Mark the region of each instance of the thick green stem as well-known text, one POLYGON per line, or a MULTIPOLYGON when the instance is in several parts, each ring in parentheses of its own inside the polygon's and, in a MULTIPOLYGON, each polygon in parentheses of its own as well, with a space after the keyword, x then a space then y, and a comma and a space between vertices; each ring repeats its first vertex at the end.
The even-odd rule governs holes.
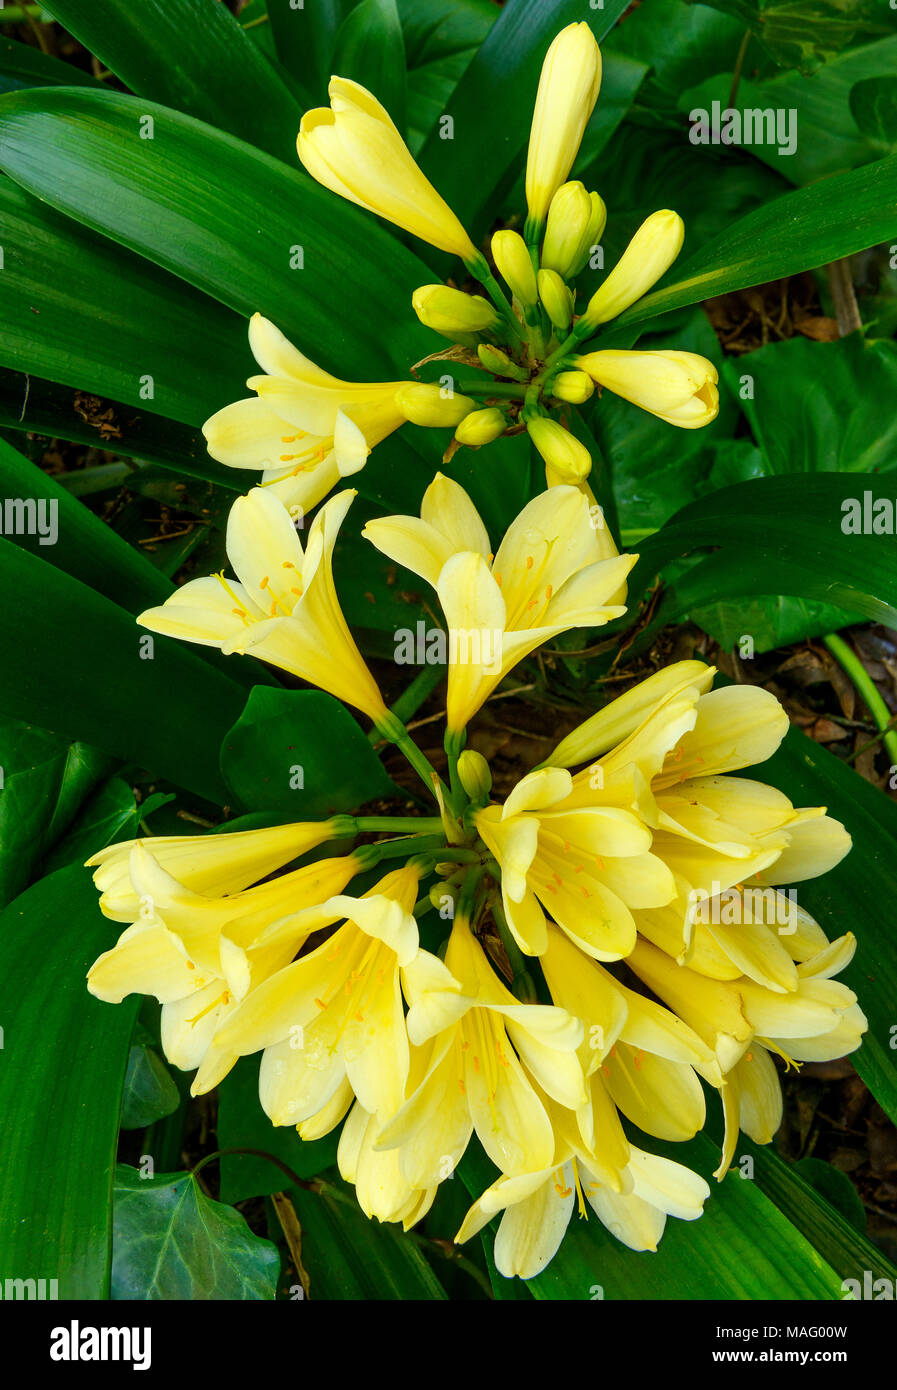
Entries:
POLYGON ((441 831, 442 823, 440 817, 410 817, 352 817, 356 831, 361 832, 433 833, 441 831))
POLYGON ((893 765, 897 765, 897 731, 892 726, 893 717, 880 693, 862 663, 848 644, 837 633, 823 637, 825 645, 848 675, 868 708, 893 765))
POLYGON ((499 397, 513 399, 520 399, 524 397, 526 389, 523 385, 511 382, 500 382, 493 380, 473 379, 455 382, 456 389, 460 394, 487 397, 499 397))
POLYGON ((492 273, 484 256, 479 252, 475 259, 465 262, 468 269, 481 283, 512 334, 521 342, 525 341, 524 332, 510 304, 492 273))
POLYGON ((442 785, 438 774, 421 750, 417 747, 401 720, 394 713, 389 711, 377 723, 377 728, 383 737, 397 746, 418 774, 430 792, 434 795, 434 787, 442 785))

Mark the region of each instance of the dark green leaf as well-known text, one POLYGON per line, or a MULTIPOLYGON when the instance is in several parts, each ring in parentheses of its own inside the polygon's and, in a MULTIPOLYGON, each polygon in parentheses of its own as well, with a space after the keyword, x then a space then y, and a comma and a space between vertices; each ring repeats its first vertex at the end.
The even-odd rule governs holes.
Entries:
POLYGON ((267 0, 267 8, 279 60, 310 94, 310 105, 325 103, 328 79, 333 71, 332 60, 337 34, 344 16, 350 8, 351 0, 314 0, 313 4, 294 4, 292 0, 267 0))
POLYGON ((353 1188, 332 1176, 324 1190, 317 1192, 295 1187, 289 1190, 303 1231, 302 1259, 310 1280, 310 1299, 367 1300, 439 1300, 447 1296, 414 1240, 392 1224, 369 1220, 357 1205, 353 1188))
POLYGON ((66 63, 27 44, 3 37, 0 41, 0 93, 27 87, 55 85, 97 87, 101 85, 95 78, 71 64, 66 63))
POLYGON ((887 14, 877 0, 705 0, 708 4, 738 18, 758 38, 773 60, 783 67, 796 67, 810 73, 821 63, 850 46, 888 32, 890 27, 887 14))
POLYGON ((208 121, 285 159, 291 159, 301 111, 293 96, 223 4, 215 0, 144 0, 136 9, 130 0, 91 0, 87 6, 79 0, 49 0, 45 8, 138 95, 208 121))
MULTIPOLYGON (((4 268, 0 274, 0 309, 5 327, 0 342, 0 361, 8 367, 60 381, 83 392, 107 396, 137 408, 109 416, 101 404, 76 396, 72 426, 92 425, 92 442, 113 448, 146 409, 198 426, 210 413, 246 392, 242 384, 252 365, 244 322, 230 311, 156 267, 53 211, 6 178, 0 182, 0 214, 3 226, 4 268)), ((19 402, 21 414, 27 409, 28 391, 19 402)), ((109 94, 88 94, 101 102, 109 94)))
POLYGON ((0 973, 4 986, 0 1104, 4 1118, 0 1148, 0 1202, 4 1215, 0 1233, 0 1278, 58 1280, 58 1298, 81 1301, 108 1297, 112 1183, 121 1093, 137 1001, 111 1007, 90 997, 83 978, 93 959, 110 946, 115 933, 98 909, 96 892, 85 870, 71 867, 42 880, 0 913, 0 973), (49 1106, 56 1117, 48 1143, 49 1106))
POLYGON ((370 217, 300 172, 207 125, 117 93, 50 89, 10 94, 0 101, 0 165, 19 183, 70 216, 131 248, 246 315, 258 310, 272 319, 309 354, 343 376, 364 379, 398 368, 403 372, 432 348, 432 338, 409 309, 413 289, 431 277, 423 265, 370 217), (140 117, 153 114, 155 139, 140 139, 140 117))
POLYGON ((850 90, 850 108, 856 122, 863 134, 880 145, 892 147, 897 143, 897 80, 892 76, 863 79, 850 90))
POLYGON ((396 0, 362 0, 349 11, 338 32, 332 70, 340 76, 354 80, 369 89, 385 107, 399 130, 403 131, 405 126, 406 76, 404 42, 396 0))
POLYGON ((228 789, 238 804, 254 811, 278 811, 286 821, 318 820, 338 811, 353 809, 378 796, 398 793, 355 719, 335 698, 320 691, 285 691, 259 687, 252 691, 241 716, 226 736, 221 749, 221 768, 228 789))
POLYGON ((749 214, 695 253, 684 263, 675 266, 665 287, 646 296, 610 326, 639 324, 658 314, 733 290, 764 283, 816 267, 897 236, 897 154, 854 171, 833 175, 811 186, 790 192, 749 214))
POLYGON ((794 1169, 814 1191, 818 1193, 848 1221, 861 1234, 865 1231, 866 1215, 863 1203, 849 1177, 831 1164, 812 1157, 806 1157, 794 1163, 794 1169))
POLYGON ((81 739, 108 753, 151 770, 179 785, 221 804, 227 795, 217 764, 217 748, 239 712, 245 695, 240 686, 181 645, 167 638, 146 634, 126 611, 54 567, 5 540, 0 541, 0 584, 6 594, 28 594, 28 603, 6 603, 0 610, 0 645, 18 654, 17 661, 6 665, 0 683, 0 714, 13 719, 28 719, 69 738, 81 739))
POLYGON ((276 1246, 254 1235, 239 1212, 206 1196, 191 1173, 144 1176, 134 1169, 121 1164, 115 1170, 114 1229, 111 1294, 112 1300, 265 1300, 274 1298, 280 1263, 276 1246))

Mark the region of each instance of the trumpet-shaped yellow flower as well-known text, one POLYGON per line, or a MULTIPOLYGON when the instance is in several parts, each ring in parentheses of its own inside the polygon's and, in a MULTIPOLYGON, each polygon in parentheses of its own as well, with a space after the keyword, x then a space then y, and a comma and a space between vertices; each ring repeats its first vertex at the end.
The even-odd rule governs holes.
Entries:
POLYGON ((673 874, 651 850, 651 833, 633 811, 613 806, 581 806, 572 796, 574 782, 567 770, 547 767, 523 777, 502 807, 489 806, 475 813, 476 828, 501 867, 503 905, 509 927, 522 951, 541 956, 547 945, 546 911, 583 951, 597 959, 616 960, 626 956, 636 941, 636 927, 632 908, 662 905, 676 895, 673 874))
POLYGON ((538 295, 536 274, 526 243, 517 231, 509 229, 501 229, 492 236, 491 247, 496 266, 516 299, 524 306, 531 307, 537 303, 538 295))
POLYGON ((569 25, 559 32, 549 47, 544 60, 535 104, 528 149, 525 183, 529 229, 538 234, 544 225, 552 198, 565 181, 577 155, 584 131, 594 109, 601 83, 602 66, 599 46, 585 21, 569 25))
POLYGON ((715 896, 757 874, 766 883, 791 883, 826 872, 847 853, 851 841, 843 827, 818 808, 796 809, 782 793, 760 782, 726 775, 771 757, 788 729, 787 715, 773 695, 758 687, 734 686, 708 691, 713 670, 684 662, 682 671, 670 667, 642 698, 638 688, 611 705, 564 740, 549 760, 564 762, 606 745, 607 730, 625 734, 617 744, 574 777, 571 805, 622 805, 635 810, 653 833, 652 851, 675 875, 682 914, 689 903, 715 896), (647 703, 655 690, 659 697, 654 709, 647 703))
POLYGON ((473 411, 467 415, 456 428, 454 437, 460 443, 470 447, 480 447, 491 442, 502 434, 506 429, 508 422, 502 411, 494 406, 473 411))
POLYGON ((397 225, 438 248, 470 261, 478 254, 461 223, 422 173, 386 110, 368 90, 354 81, 332 76, 329 86, 330 107, 316 108, 303 115, 297 143, 299 158, 310 175, 330 190, 397 225))
POLYGON ((415 1060, 415 1085, 404 1105, 379 1133, 378 1149, 398 1149, 401 1173, 411 1188, 427 1190, 449 1176, 465 1151, 474 1129, 488 1155, 504 1173, 520 1173, 550 1165, 554 1144, 552 1124, 528 1074, 563 1106, 576 1107, 586 1102, 583 1073, 576 1051, 582 1039, 582 1024, 561 1008, 520 1003, 499 981, 461 914, 456 917, 442 969, 438 961, 409 978, 408 1034, 420 1050, 415 1060))
POLYGON ((546 416, 536 416, 527 421, 527 433, 546 464, 546 481, 549 487, 580 484, 590 473, 592 461, 588 449, 568 430, 557 421, 546 416))
POLYGON ((406 1232, 427 1214, 438 1190, 436 1185, 426 1189, 417 1189, 410 1186, 401 1173, 398 1153, 396 1149, 382 1150, 376 1148, 382 1127, 381 1122, 356 1102, 348 1116, 341 1132, 337 1156, 341 1177, 354 1184, 359 1205, 368 1217, 384 1222, 401 1222, 406 1232))
MULTIPOLYGON (((134 843, 128 854, 126 869, 134 920, 112 949, 102 954, 88 972, 88 989, 101 1000, 118 1003, 129 993, 153 994, 162 1004, 161 1040, 168 1060, 185 1070, 201 1067, 194 1085, 206 1090, 217 1083, 236 1061, 236 1054, 216 1046, 215 1035, 220 1024, 259 982, 288 962, 309 933, 335 921, 339 912, 322 905, 344 889, 361 864, 352 856, 321 860, 268 882, 227 896, 211 897, 191 889, 168 873, 150 850, 151 841, 134 843), (263 946, 256 940, 270 926, 277 931, 263 946)), ((116 899, 121 908, 129 895, 119 892, 116 899)), ((96 877, 103 876, 107 866, 101 866, 96 877)))
POLYGON ((486 529, 464 488, 439 474, 423 497, 420 518, 396 515, 367 522, 363 534, 385 554, 431 583, 440 597, 449 630, 448 725, 451 730, 462 729, 505 675, 526 655, 549 638, 575 626, 599 626, 624 613, 624 581, 636 557, 618 555, 607 529, 594 527, 588 500, 574 487, 553 487, 530 502, 510 526, 494 558, 486 529))
POLYGON ((668 1214, 687 1221, 699 1218, 710 1189, 703 1179, 682 1165, 630 1145, 621 1191, 608 1186, 595 1171, 592 1154, 549 1100, 557 1143, 552 1163, 541 1170, 518 1175, 502 1175, 474 1202, 454 1240, 461 1244, 483 1229, 496 1214, 503 1213, 492 1251, 497 1269, 505 1277, 533 1278, 544 1270, 558 1250, 575 1208, 585 1218, 587 1202, 604 1226, 628 1248, 640 1251, 656 1251, 668 1214))
MULTIPOLYGON (((275 1125, 299 1124, 321 1114, 347 1081, 364 1108, 381 1119, 395 1113, 402 1102, 410 1062, 399 975, 413 963, 419 951, 417 926, 412 911, 420 876, 411 865, 388 874, 360 899, 336 895, 323 905, 329 914, 347 919, 342 927, 315 950, 279 970, 248 995, 223 1026, 218 1039, 221 1046, 241 1055, 263 1050, 259 1084, 261 1104, 275 1125)), ((276 925, 256 943, 262 946, 280 936, 276 925)), ((334 1126, 348 1107, 333 1117, 334 1126)))
POLYGON ((432 284, 419 287, 412 296, 412 306, 419 320, 426 326, 454 341, 475 345, 478 334, 492 332, 498 328, 500 320, 495 308, 480 295, 472 295, 443 284, 432 284))
POLYGON ((715 419, 719 409, 718 374, 714 364, 697 354, 668 350, 653 352, 605 350, 575 358, 577 366, 597 383, 668 423, 684 428, 700 428, 715 419))
POLYGON ((552 269, 568 280, 574 279, 585 266, 593 246, 598 244, 606 223, 607 213, 605 204, 597 193, 589 193, 581 183, 575 181, 562 185, 555 194, 550 205, 541 255, 542 268, 552 269))
POLYGON ((198 894, 221 896, 236 894, 298 857, 338 836, 339 829, 334 821, 296 823, 248 831, 226 832, 206 835, 149 837, 111 844, 86 860, 86 867, 95 869, 92 880, 101 893, 100 906, 105 915, 115 920, 133 922, 139 914, 141 902, 130 873, 131 851, 138 846, 148 850, 155 862, 182 886, 198 894))
POLYGON ((356 493, 346 490, 331 498, 318 512, 310 528, 305 552, 285 506, 262 487, 235 501, 227 522, 227 552, 238 580, 227 580, 221 575, 192 580, 176 591, 163 605, 144 611, 137 621, 154 631, 221 649, 224 653, 246 652, 309 681, 369 715, 375 722, 387 715, 382 697, 356 646, 340 608, 332 574, 332 555, 339 527, 356 493))
POLYGON ((259 394, 224 407, 205 422, 203 429, 210 456, 230 467, 262 470, 262 484, 272 490, 287 507, 309 511, 338 485, 340 479, 362 468, 371 449, 405 422, 394 395, 401 382, 359 384, 342 381, 322 370, 296 349, 270 321, 255 313, 249 325, 249 344, 264 375, 251 377, 247 384, 259 394))
POLYGON ((577 325, 577 335, 583 337, 600 325, 620 314, 643 296, 664 275, 678 255, 684 241, 684 224, 678 214, 667 209, 654 213, 639 227, 619 261, 590 300, 585 314, 577 325))
POLYGON ((867 1022, 851 989, 828 977, 848 963, 856 943, 849 934, 798 966, 796 988, 780 993, 743 976, 731 981, 713 980, 681 965, 650 943, 640 940, 626 961, 635 974, 712 1048, 719 1063, 726 1129, 722 1160, 716 1174, 720 1180, 731 1163, 740 1123, 756 1142, 768 1142, 777 1127, 782 1109, 768 1050, 781 1055, 790 1066, 794 1061, 831 1059, 845 1055, 859 1047, 867 1022))

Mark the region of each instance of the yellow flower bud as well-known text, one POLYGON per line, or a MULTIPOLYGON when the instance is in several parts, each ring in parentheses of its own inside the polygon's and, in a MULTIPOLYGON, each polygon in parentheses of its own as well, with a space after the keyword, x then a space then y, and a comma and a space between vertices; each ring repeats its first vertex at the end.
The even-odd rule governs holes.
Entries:
POLYGON ((599 244, 607 222, 607 209, 603 200, 595 191, 589 194, 591 212, 589 220, 584 232, 583 238, 566 278, 573 279, 581 273, 589 259, 593 248, 599 244))
POLYGON ((565 181, 578 152, 584 130, 596 103, 601 80, 602 63, 598 44, 585 21, 569 25, 558 33, 549 48, 543 64, 535 105, 528 150, 525 187, 528 210, 528 229, 535 237, 543 227, 553 195, 565 181))
POLYGON ((670 210, 661 210, 651 215, 636 232, 617 264, 590 300, 586 313, 576 327, 580 338, 599 325, 617 316, 639 299, 666 273, 680 251, 684 237, 684 225, 679 215, 670 210))
POLYGON ((302 118, 297 143, 299 158, 311 177, 334 192, 379 215, 436 247, 469 261, 478 253, 461 223, 420 170, 385 108, 366 88, 348 79, 332 76, 328 91, 332 106, 307 111, 302 118))
POLYGON ((546 464, 546 471, 550 470, 555 483, 577 484, 588 475, 591 469, 591 457, 584 445, 554 419, 543 417, 537 417, 527 421, 527 430, 533 443, 546 464))
POLYGON ((522 237, 517 232, 505 229, 495 233, 492 239, 491 247, 494 260, 499 271, 514 295, 522 305, 531 306, 537 303, 537 289, 536 278, 529 251, 522 237))
POLYGON ((577 370, 560 372, 551 385, 551 395, 560 400, 575 404, 581 404, 588 400, 594 390, 594 384, 591 378, 585 371, 577 370))
POLYGON ((559 274, 553 270, 540 269, 537 278, 540 299, 553 325, 561 333, 567 335, 572 318, 573 310, 573 297, 572 293, 559 274))
POLYGON ((503 413, 496 406, 475 410, 465 416, 455 431, 455 438, 459 443, 471 447, 478 447, 488 444, 503 434, 507 426, 507 421, 503 413))
POLYGON ((479 295, 471 295, 442 284, 433 284, 419 287, 412 296, 412 306, 420 321, 426 326, 452 340, 467 339, 474 334, 493 331, 499 324, 498 314, 488 300, 479 295))
POLYGON ((719 400, 717 387, 718 373, 713 363, 699 355, 683 351, 665 350, 655 352, 605 350, 576 358, 577 366, 600 385, 667 422, 685 428, 698 428, 711 422, 718 414, 719 400))
POLYGON ((396 404, 408 420, 420 426, 431 427, 456 427, 475 407, 475 402, 468 397, 452 392, 436 384, 426 383, 404 383, 395 394, 396 404))
POLYGON ((592 205, 589 193, 581 182, 572 181, 560 186, 550 204, 540 263, 543 268, 555 271, 564 278, 568 277, 579 253, 592 215, 592 205))
POLYGON ((457 766, 459 778, 463 787, 471 801, 482 804, 488 801, 492 785, 491 773, 486 759, 479 752, 467 749, 460 754, 457 766))

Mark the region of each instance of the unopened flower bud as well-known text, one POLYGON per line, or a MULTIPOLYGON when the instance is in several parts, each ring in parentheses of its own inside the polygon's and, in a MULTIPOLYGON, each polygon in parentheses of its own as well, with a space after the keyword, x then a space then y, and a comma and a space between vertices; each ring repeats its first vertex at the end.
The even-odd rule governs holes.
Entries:
POLYGON ((474 334, 491 332, 499 325, 499 316, 488 300, 478 295, 471 295, 442 284, 433 284, 419 287, 412 296, 412 305, 417 316, 424 325, 452 340, 465 339, 474 334))
POLYGON ((607 222, 607 208, 601 196, 594 191, 589 194, 591 212, 589 220, 584 232, 583 238, 566 278, 575 279, 582 271, 589 260, 593 250, 598 246, 607 222))
POLYGON ((405 383, 397 391, 395 397, 396 403, 407 419, 417 425, 428 427, 456 427, 475 407, 475 401, 436 384, 424 383, 405 383))
POLYGON ((617 264, 590 300, 586 313, 577 325, 577 335, 582 338, 599 325, 617 316, 643 296, 667 271, 679 253, 684 239, 684 224, 678 214, 669 210, 661 210, 651 215, 636 232, 617 264))
POLYGON ((463 419, 455 431, 455 439, 461 444, 471 447, 478 447, 488 444, 504 433, 508 422, 501 410, 495 407, 474 410, 463 419))
POLYGON ((554 195, 549 209, 545 235, 541 255, 542 268, 553 270, 563 277, 568 277, 582 245, 592 215, 592 206, 589 194, 582 182, 572 181, 561 186, 554 195))
POLYGON ((495 376, 508 378, 519 381, 526 381, 530 378, 525 370, 511 359, 507 352, 490 344, 479 344, 477 348, 477 354, 483 367, 495 376))
POLYGON ((560 400, 574 404, 582 404, 589 399, 594 390, 594 383, 592 379, 585 371, 572 370, 559 373, 551 385, 551 395, 560 400))
POLYGON ((522 237, 516 231, 505 229, 494 233, 491 245, 493 257, 499 271, 516 298, 525 306, 534 306, 537 301, 537 289, 536 278, 529 251, 522 237))
POLYGON ((554 327, 562 334, 567 334, 572 319, 573 309, 573 297, 572 293, 559 274, 553 270, 540 269, 538 273, 538 286, 540 299, 554 327))
POLYGON ((591 469, 591 457, 585 446, 571 433, 553 419, 540 416, 527 421, 527 430, 533 443, 549 469, 555 482, 577 484, 588 475, 591 469))
POLYGON ((543 226, 553 194, 564 183, 577 155, 584 131, 595 105, 600 85, 602 65, 599 48, 587 22, 569 24, 555 36, 544 59, 534 110, 528 149, 525 182, 529 228, 536 232, 543 226))
POLYGON ((458 775, 462 785, 471 801, 480 804, 484 804, 489 800, 492 784, 491 773, 486 759, 479 753, 474 750, 467 749, 462 752, 458 759, 458 775))
POLYGON ((719 406, 717 370, 709 360, 697 354, 677 350, 645 351, 605 350, 575 358, 579 368, 600 385, 669 423, 685 428, 700 428, 716 418, 719 406))

